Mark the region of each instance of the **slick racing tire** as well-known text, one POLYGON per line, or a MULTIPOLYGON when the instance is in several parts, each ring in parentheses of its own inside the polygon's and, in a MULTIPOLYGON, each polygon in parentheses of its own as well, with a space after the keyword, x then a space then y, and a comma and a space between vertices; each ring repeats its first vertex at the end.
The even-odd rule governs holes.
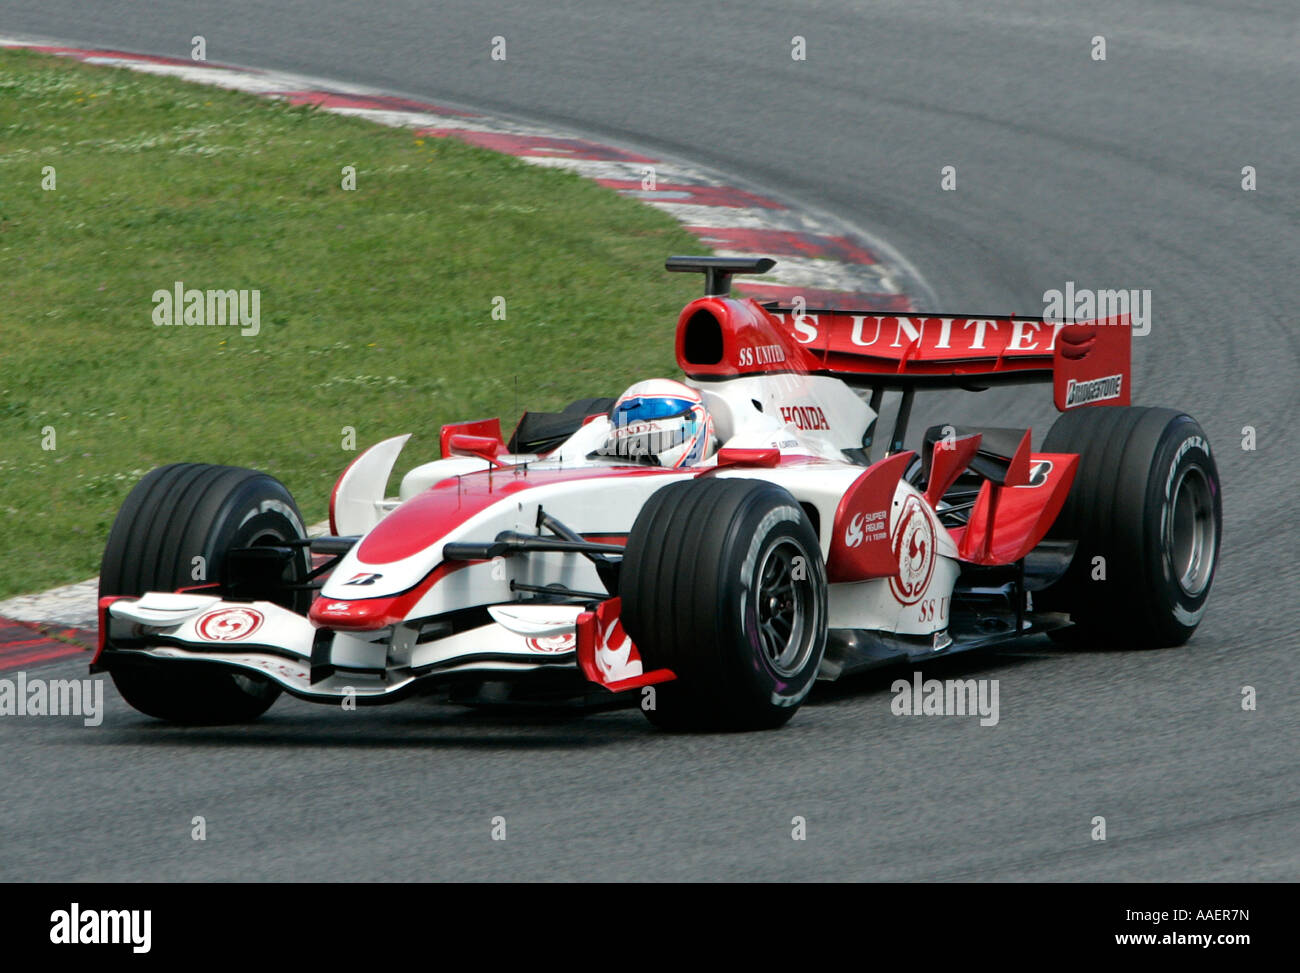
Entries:
MULTIPOLYGON (((301 515, 289 491, 270 475, 236 467, 183 463, 156 468, 144 477, 128 495, 113 524, 101 564, 99 594, 133 596, 223 581, 228 551, 306 537, 301 515), (196 565, 205 568, 196 579, 196 565)), ((122 697, 139 712, 171 722, 194 726, 250 721, 265 712, 280 694, 279 688, 259 675, 190 663, 135 660, 113 665, 109 671, 122 697)), ((305 614, 310 602, 310 591, 267 590, 265 598, 305 614)), ((302 581, 309 569, 310 555, 305 547, 286 570, 286 582, 302 581)))
POLYGON ((652 709, 643 702, 643 711, 654 725, 668 730, 752 730, 776 728, 787 722, 812 688, 825 652, 827 623, 827 582, 817 537, 802 506, 783 488, 759 480, 711 477, 674 483, 656 492, 639 513, 629 537, 620 580, 623 624, 648 669, 669 668, 678 678, 656 686, 652 709))
POLYGON ((1220 549, 1222 510, 1219 475, 1205 433, 1194 419, 1173 409, 1143 407, 1096 407, 1067 412, 1058 418, 1043 443, 1044 453, 1077 453, 1080 457, 1078 471, 1064 506, 1048 537, 1078 540, 1074 556, 1066 575, 1036 598, 1037 607, 1069 613, 1075 626, 1052 633, 1056 641, 1069 645, 1107 647, 1173 647, 1187 642, 1203 617, 1220 549))

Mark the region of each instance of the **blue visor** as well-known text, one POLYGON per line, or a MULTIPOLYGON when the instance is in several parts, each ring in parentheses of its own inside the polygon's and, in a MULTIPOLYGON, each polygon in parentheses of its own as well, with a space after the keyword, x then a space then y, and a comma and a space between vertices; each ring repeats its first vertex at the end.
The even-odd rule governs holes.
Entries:
POLYGON ((629 422, 659 420, 685 415, 693 409, 695 403, 688 399, 656 396, 651 397, 635 397, 618 404, 613 411, 612 420, 618 426, 629 422))

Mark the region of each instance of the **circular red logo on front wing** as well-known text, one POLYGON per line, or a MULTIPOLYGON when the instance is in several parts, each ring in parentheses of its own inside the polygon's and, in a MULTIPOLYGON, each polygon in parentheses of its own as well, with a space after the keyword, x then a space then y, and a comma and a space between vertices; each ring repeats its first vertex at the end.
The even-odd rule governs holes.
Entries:
POLYGON ((222 608, 208 613, 200 618, 196 625, 197 632, 204 639, 214 641, 236 641, 245 639, 257 631, 262 625, 265 619, 262 613, 252 608, 222 608))
POLYGON ((526 639, 528 647, 534 651, 545 653, 561 653, 573 651, 576 647, 576 637, 572 632, 556 636, 532 637, 526 639))

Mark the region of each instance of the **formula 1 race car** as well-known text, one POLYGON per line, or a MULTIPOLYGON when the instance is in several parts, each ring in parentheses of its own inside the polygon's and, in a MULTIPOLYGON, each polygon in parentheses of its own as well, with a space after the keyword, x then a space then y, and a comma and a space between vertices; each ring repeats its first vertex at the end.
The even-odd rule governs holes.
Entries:
POLYGON ((1221 530, 1221 487, 1205 432, 1178 410, 1130 406, 1130 328, 1127 316, 1072 324, 1020 316, 957 317, 794 308, 729 297, 731 275, 765 273, 775 262, 765 258, 673 257, 666 269, 704 273, 707 295, 688 304, 677 321, 676 355, 686 381, 641 381, 616 399, 584 399, 557 413, 524 413, 507 443, 496 418, 443 426, 440 459, 410 469, 390 499, 386 483, 408 435, 387 439, 359 455, 333 487, 329 535, 309 537, 293 497, 275 478, 249 469, 185 463, 152 470, 130 493, 112 527, 101 567, 99 645, 91 670, 109 672, 125 700, 145 714, 180 723, 236 722, 260 716, 281 692, 333 704, 390 702, 418 689, 463 702, 610 699, 628 693, 654 725, 670 729, 761 729, 785 724, 817 681, 888 663, 927 660, 1042 632, 1064 642, 1171 646, 1186 642, 1202 618, 1215 570, 1221 530), (1036 453, 1028 430, 940 425, 924 431, 918 451, 902 448, 915 391, 1050 381, 1060 415, 1036 453), (886 392, 899 403, 887 438, 875 429, 886 392))

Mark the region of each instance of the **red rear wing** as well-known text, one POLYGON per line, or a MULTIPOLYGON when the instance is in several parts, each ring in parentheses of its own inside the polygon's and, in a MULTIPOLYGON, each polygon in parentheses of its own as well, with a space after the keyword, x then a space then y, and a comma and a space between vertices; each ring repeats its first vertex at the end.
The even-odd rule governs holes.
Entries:
POLYGON ((796 371, 835 377, 855 386, 891 389, 927 387, 981 389, 991 385, 1052 381, 1058 410, 1096 404, 1130 405, 1131 326, 1128 315, 1096 321, 1063 324, 1032 317, 1010 316, 971 317, 882 314, 870 311, 808 310, 799 315, 791 308, 712 295, 690 303, 679 318, 677 345, 679 364, 692 378, 713 379, 749 374, 796 371))

